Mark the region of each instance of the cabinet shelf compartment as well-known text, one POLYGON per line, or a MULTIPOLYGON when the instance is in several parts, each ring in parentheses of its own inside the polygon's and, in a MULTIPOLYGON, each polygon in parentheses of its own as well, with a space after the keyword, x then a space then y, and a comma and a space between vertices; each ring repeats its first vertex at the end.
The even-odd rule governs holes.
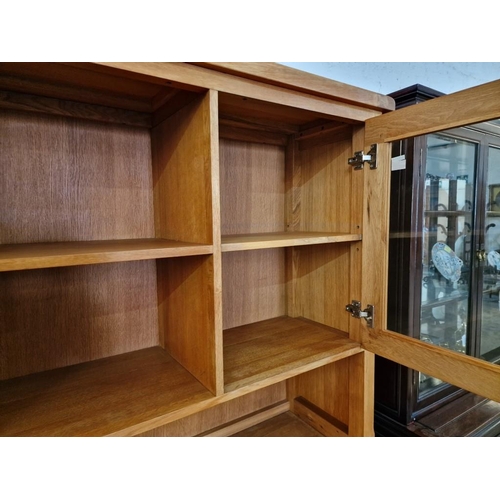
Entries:
POLYGON ((159 347, 153 347, 103 359, 0 382, 0 436, 81 436, 126 435, 138 433, 134 429, 151 420, 201 403, 214 396, 186 370, 159 347))
POLYGON ((225 330, 224 338, 225 391, 229 392, 251 384, 269 385, 355 354, 362 352, 359 343, 350 340, 346 333, 302 318, 292 318, 284 316, 225 330))
POLYGON ((4 245, 0 245, 0 271, 9 271, 83 265, 132 261, 210 254, 214 251, 212 245, 206 245, 159 239, 150 238, 144 239, 91 241, 44 243, 35 243, 4 245))
MULTIPOLYGON (((3 387, 15 386, 22 376, 37 384, 55 370, 63 380, 71 373, 94 373, 94 367, 103 366, 103 381, 115 355, 139 360, 129 366, 135 377, 110 387, 103 402, 85 399, 95 381, 85 375, 73 388, 76 396, 96 408, 96 428, 88 421, 79 427, 76 408, 74 427, 66 428, 61 422, 61 433, 95 435, 109 433, 98 425, 100 406, 113 408, 114 398, 129 397, 140 402, 143 394, 158 392, 158 398, 145 401, 143 410, 128 415, 137 425, 148 413, 176 411, 199 393, 206 397, 222 392, 220 329, 216 329, 215 308, 213 194, 212 93, 160 80, 146 82, 134 78, 68 65, 13 65, 0 63, 0 79, 4 84, 0 102, 0 272, 0 291, 0 379, 3 387), (143 349, 161 349, 185 375, 186 399, 169 386, 169 371, 159 373, 161 388, 143 365, 143 349)), ((117 420, 116 432, 130 425, 119 417, 128 413, 124 405, 115 413, 101 413, 103 422, 117 420)), ((56 432, 33 422, 33 435, 56 432)), ((51 401, 55 408, 63 408, 66 404, 63 393, 51 401)))

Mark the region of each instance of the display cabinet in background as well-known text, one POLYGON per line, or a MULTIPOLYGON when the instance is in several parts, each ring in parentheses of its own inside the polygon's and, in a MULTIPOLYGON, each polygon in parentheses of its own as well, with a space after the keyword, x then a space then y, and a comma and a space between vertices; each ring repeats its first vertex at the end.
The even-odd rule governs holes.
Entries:
MULTIPOLYGON (((391 209, 389 263, 388 328, 445 348, 494 362, 500 360, 500 122, 485 123, 394 142, 391 179, 391 209)), ((498 404, 459 389, 426 374, 409 369, 382 358, 376 358, 376 431, 380 435, 497 435, 500 431, 500 412, 498 404)), ((420 85, 416 85, 392 94, 398 108, 415 105, 443 94, 420 85)))

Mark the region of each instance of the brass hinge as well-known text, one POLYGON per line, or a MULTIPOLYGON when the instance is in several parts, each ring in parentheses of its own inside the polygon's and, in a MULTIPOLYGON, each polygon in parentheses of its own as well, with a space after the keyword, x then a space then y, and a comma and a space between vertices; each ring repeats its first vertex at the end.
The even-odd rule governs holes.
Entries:
POLYGON ((365 162, 369 164, 371 169, 377 169, 376 161, 377 151, 377 147, 374 143, 366 155, 362 150, 354 153, 355 156, 348 159, 348 164, 354 167, 354 170, 360 170, 364 168, 364 164, 365 162))
POLYGON ((346 305, 346 309, 351 315, 353 317, 358 319, 363 318, 366 320, 368 327, 373 328, 374 312, 374 305, 368 305, 363 311, 361 308, 361 301, 352 300, 351 304, 346 305))

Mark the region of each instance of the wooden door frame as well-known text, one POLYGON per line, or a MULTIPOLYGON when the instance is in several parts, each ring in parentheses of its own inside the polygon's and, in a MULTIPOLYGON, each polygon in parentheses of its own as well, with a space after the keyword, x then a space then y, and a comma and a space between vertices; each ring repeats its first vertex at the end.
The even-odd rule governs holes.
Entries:
POLYGON ((363 170, 364 184, 363 223, 362 261, 363 284, 361 298, 362 305, 371 304, 375 306, 374 328, 368 328, 365 321, 361 320, 360 339, 365 349, 400 364, 425 373, 484 397, 500 402, 500 367, 479 359, 444 349, 398 333, 387 330, 387 298, 389 219, 389 199, 391 162, 390 145, 391 141, 417 136, 490 120, 500 117, 500 79, 486 84, 395 111, 367 120, 365 128, 365 151, 373 144, 378 144, 377 161, 377 170, 367 169, 363 170))

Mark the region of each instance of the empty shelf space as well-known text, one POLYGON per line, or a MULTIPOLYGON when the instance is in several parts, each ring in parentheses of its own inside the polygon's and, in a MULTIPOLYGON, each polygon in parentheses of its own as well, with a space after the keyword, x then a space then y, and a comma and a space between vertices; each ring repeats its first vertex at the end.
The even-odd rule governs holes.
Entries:
POLYGON ((259 233, 222 236, 222 251, 225 252, 284 247, 346 242, 359 241, 363 238, 360 234, 317 232, 274 232, 272 233, 259 233))
POLYGON ((245 386, 262 382, 269 385, 321 366, 361 352, 360 344, 349 339, 346 333, 302 318, 292 318, 284 316, 225 330, 224 338, 225 391, 229 392, 245 386))
POLYGON ((152 259, 209 254, 213 251, 212 245, 207 245, 188 243, 163 239, 125 239, 123 240, 112 240, 69 242, 21 244, 14 244, 0 245, 0 271, 9 271, 106 263, 145 260, 152 259))
POLYGON ((135 427, 151 420, 210 399, 212 394, 179 364, 159 347, 153 347, 134 352, 0 382, 0 436, 78 436, 129 435, 137 433, 135 427))

